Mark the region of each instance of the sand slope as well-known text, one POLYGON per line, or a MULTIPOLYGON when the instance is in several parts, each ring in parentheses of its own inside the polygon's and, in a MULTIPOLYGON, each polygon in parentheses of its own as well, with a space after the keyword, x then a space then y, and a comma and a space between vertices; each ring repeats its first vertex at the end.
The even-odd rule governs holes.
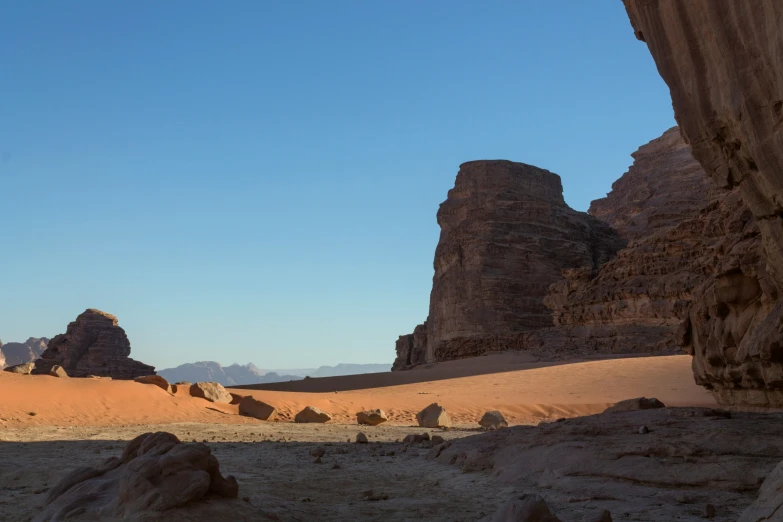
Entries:
MULTIPOLYGON (((290 420, 305 405, 316 406, 334 415, 334 423, 355 423, 355 412, 370 408, 383 408, 390 416, 390 424, 414 424, 414 414, 433 401, 443 404, 457 424, 473 425, 486 409, 502 410, 511 423, 534 423, 540 420, 597 413, 616 401, 641 395, 657 397, 668 405, 715 405, 711 395, 693 382, 689 356, 678 356, 604 360, 547 366, 525 363, 525 368, 508 371, 466 377, 444 378, 439 367, 408 372, 359 376, 370 380, 376 375, 384 375, 385 382, 406 381, 414 372, 420 382, 371 388, 372 383, 357 382, 357 376, 345 377, 361 389, 347 391, 316 393, 233 389, 233 393, 250 394, 277 407, 285 420, 290 420)), ((259 421, 236 416, 236 406, 218 405, 180 394, 173 396, 155 386, 126 381, 114 381, 98 379, 62 379, 46 376, 26 376, 0 372, 0 393, 5 399, 0 402, 0 426, 19 427, 42 425, 63 426, 103 426, 184 422, 217 423, 255 423, 259 421)), ((492 367, 491 361, 482 363, 492 367)))

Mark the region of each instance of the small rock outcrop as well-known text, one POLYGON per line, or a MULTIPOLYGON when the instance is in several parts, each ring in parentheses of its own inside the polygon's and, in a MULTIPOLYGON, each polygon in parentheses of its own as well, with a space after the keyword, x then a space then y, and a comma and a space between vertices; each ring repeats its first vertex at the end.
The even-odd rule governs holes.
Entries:
POLYGON ((190 385, 190 395, 194 397, 202 398, 211 402, 230 404, 233 400, 231 393, 226 390, 223 386, 218 383, 212 382, 198 382, 190 385))
POLYGON ((79 468, 67 475, 47 493, 41 512, 34 518, 36 522, 54 521, 77 517, 95 519, 136 518, 146 512, 160 512, 183 506, 209 496, 233 498, 238 497, 238 486, 234 476, 222 477, 218 461, 206 445, 199 443, 182 443, 172 434, 164 432, 143 434, 129 442, 120 458, 112 457, 96 468, 79 468))
POLYGON ((367 437, 363 432, 359 432, 356 436, 355 441, 356 443, 363 444, 367 444, 369 441, 367 437))
POLYGON ((171 386, 166 379, 158 375, 149 375, 145 376, 136 377, 134 381, 143 384, 149 384, 157 386, 166 391, 172 394, 172 390, 171 386))
POLYGON ((296 415, 294 421, 297 423, 325 423, 331 421, 331 416, 327 413, 313 406, 307 406, 296 415))
POLYGON ((34 368, 35 364, 31 362, 27 362, 29 363, 19 364, 5 368, 4 371, 12 373, 21 374, 26 375, 31 373, 34 368))
POLYGON ((496 410, 492 410, 484 413, 482 417, 479 421, 479 425, 487 429, 492 429, 492 430, 501 428, 509 426, 505 418, 501 412, 496 410))
POLYGON ((55 377, 61 378, 65 378, 70 377, 66 371, 62 366, 58 365, 54 365, 49 368, 48 375, 55 377))
POLYGON ((419 426, 428 428, 451 427, 452 423, 450 418, 444 407, 441 406, 437 403, 433 403, 415 415, 419 426))
POLYGON ((278 415, 276 408, 262 401, 258 400, 251 396, 243 396, 239 402, 239 413, 240 415, 252 417, 260 420, 269 421, 275 420, 278 415))
POLYGON ((94 309, 88 309, 68 325, 66 333, 55 336, 48 344, 47 348, 35 362, 36 366, 33 374, 48 374, 54 365, 62 366, 71 377, 84 377, 91 375, 111 377, 115 379, 132 379, 139 376, 154 374, 154 367, 142 363, 129 358, 131 347, 124 330, 119 326, 116 316, 94 309))
POLYGON ((697 160, 720 187, 738 191, 758 223, 763 245, 762 262, 742 262, 740 249, 731 254, 737 262, 718 267, 698 290, 682 339, 693 355, 697 381, 710 389, 721 404, 757 407, 783 407, 783 303, 780 299, 783 283, 783 134, 780 130, 783 116, 783 34, 779 21, 783 16, 783 3, 772 0, 733 3, 729 9, 711 0, 652 2, 648 0, 623 0, 636 37, 646 43, 661 76, 669 87, 676 119, 697 160))
POLYGON ((652 409, 665 408, 664 404, 656 398, 652 398, 638 397, 640 398, 629 399, 621 401, 606 409, 603 413, 613 413, 633 411, 652 409))
POLYGON ((415 364, 468 357, 502 349, 520 348, 525 332, 553 326, 552 313, 543 301, 551 284, 559 280, 563 269, 582 267, 596 268, 613 256, 625 243, 611 228, 592 216, 573 210, 564 202, 560 177, 546 170, 521 163, 498 160, 494 161, 474 161, 462 164, 446 201, 440 205, 437 218, 442 231, 435 253, 433 283, 428 320, 409 336, 402 336, 397 343, 397 358, 392 369, 403 369, 415 364))
POLYGON ((383 410, 379 409, 372 410, 368 410, 357 413, 357 423, 359 424, 375 426, 387 421, 388 418, 383 410))

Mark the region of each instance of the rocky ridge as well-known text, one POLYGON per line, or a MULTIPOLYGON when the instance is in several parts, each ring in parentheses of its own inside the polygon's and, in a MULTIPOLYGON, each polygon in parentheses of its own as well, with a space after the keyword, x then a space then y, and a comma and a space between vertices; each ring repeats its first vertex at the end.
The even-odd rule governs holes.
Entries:
POLYGON ((13 366, 32 362, 39 358, 47 346, 49 339, 45 338, 34 338, 30 337, 23 343, 11 342, 4 344, 0 341, 0 369, 4 366, 13 366))
POLYGON ((52 367, 61 366, 70 377, 102 376, 117 379, 131 379, 141 376, 154 374, 154 367, 142 363, 129 358, 131 347, 124 330, 119 326, 116 316, 94 309, 88 309, 77 317, 75 321, 69 324, 65 334, 60 334, 51 339, 47 348, 36 361, 33 374, 49 374, 52 367))
POLYGON ((671 92, 676 119, 697 160, 720 187, 737 190, 757 220, 764 250, 760 262, 744 259, 744 253, 736 249, 729 256, 732 261, 724 264, 694 292, 696 298, 683 334, 684 344, 693 356, 697 381, 710 388, 721 403, 744 406, 783 407, 783 304, 779 298, 783 283, 783 93, 783 32, 779 21, 783 16, 783 4, 774 0, 731 3, 731 9, 711 0, 675 1, 623 0, 635 34, 645 42, 671 92))
POLYGON ((397 359, 392 368, 400 369, 419 363, 473 356, 503 348, 521 347, 525 332, 552 326, 552 313, 543 303, 549 286, 561 278, 562 269, 588 266, 595 269, 609 259, 624 245, 624 241, 608 226, 587 214, 575 211, 565 204, 559 175, 525 164, 501 160, 468 162, 461 165, 454 187, 438 211, 441 234, 435 255, 429 318, 411 334, 400 338, 397 343, 397 359))

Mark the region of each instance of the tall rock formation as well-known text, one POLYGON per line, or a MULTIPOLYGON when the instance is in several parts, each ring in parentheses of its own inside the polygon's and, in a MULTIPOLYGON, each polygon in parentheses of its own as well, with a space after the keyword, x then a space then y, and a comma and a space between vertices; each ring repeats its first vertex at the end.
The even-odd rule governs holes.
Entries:
POLYGON ((630 243, 597 271, 581 269, 564 271, 564 279, 552 285, 545 302, 554 312, 555 329, 541 332, 537 345, 549 355, 605 353, 674 353, 680 351, 678 331, 687 316, 694 298, 694 291, 715 272, 717 267, 726 263, 725 254, 741 243, 749 255, 758 258, 760 250, 758 227, 737 193, 716 187, 693 157, 676 127, 640 148, 633 156, 634 164, 613 186, 607 197, 593 202, 589 212, 616 228, 630 243))
POLYGON ((662 77, 670 88, 675 116, 698 161, 720 187, 737 188, 758 222, 763 242, 763 263, 731 263, 701 287, 684 333, 684 343, 693 354, 696 379, 712 390, 721 403, 748 406, 783 406, 783 303, 779 302, 783 284, 783 26, 783 3, 777 0, 747 0, 740 2, 716 2, 712 0, 624 0, 635 34, 647 44, 662 77))
POLYGON ((436 215, 442 233, 435 253, 433 284, 428 321, 409 336, 402 336, 397 344, 398 356, 393 368, 400 369, 412 364, 475 356, 493 350, 520 347, 525 332, 552 326, 552 314, 543 301, 551 284, 560 279, 562 269, 581 267, 596 268, 612 257, 625 243, 611 228, 585 213, 575 211, 566 205, 559 176, 543 169, 520 163, 499 160, 467 162, 461 165, 453 188, 436 215))
POLYGON ((82 377, 90 375, 111 377, 115 379, 132 379, 138 376, 155 374, 153 367, 129 358, 131 347, 124 330, 119 326, 116 316, 94 309, 88 309, 68 325, 66 333, 58 335, 51 339, 47 348, 36 362, 33 373, 48 374, 52 366, 57 365, 63 367, 70 377, 82 377))

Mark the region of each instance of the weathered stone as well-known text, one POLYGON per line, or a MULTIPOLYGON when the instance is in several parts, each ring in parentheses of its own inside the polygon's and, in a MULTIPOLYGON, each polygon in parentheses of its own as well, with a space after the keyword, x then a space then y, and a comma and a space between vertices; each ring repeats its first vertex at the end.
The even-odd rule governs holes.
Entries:
POLYGON ((494 410, 485 412, 481 419, 479 421, 479 425, 487 429, 498 429, 504 427, 508 427, 508 424, 505 418, 501 412, 496 410, 494 410))
POLYGON ((365 444, 369 442, 368 438, 367 437, 363 432, 359 432, 356 436, 356 440, 355 438, 356 443, 365 444))
POLYGON ((773 0, 760 0, 732 3, 730 8, 711 0, 674 1, 624 0, 635 34, 646 43, 664 80, 668 84, 677 121, 697 160, 720 187, 737 188, 756 219, 762 236, 763 262, 736 263, 734 267, 714 270, 714 280, 703 285, 682 335, 693 356, 697 382, 712 390, 717 400, 726 405, 783 407, 783 306, 778 302, 783 283, 783 133, 779 132, 783 115, 783 33, 779 21, 783 16, 783 3, 773 0))
POLYGON ((129 341, 123 329, 119 327, 116 316, 94 309, 88 309, 69 324, 66 333, 55 336, 48 344, 47 348, 36 362, 36 366, 33 373, 40 374, 47 374, 52 366, 60 364, 71 377, 84 377, 88 375, 107 376, 117 379, 132 379, 138 376, 154 374, 154 367, 133 360, 128 357, 131 350, 129 341))
POLYGON ((441 406, 437 403, 433 403, 428 406, 417 414, 416 418, 419 426, 428 428, 449 427, 452 425, 450 418, 444 407, 441 406))
POLYGON ((27 362, 29 363, 19 364, 5 368, 4 371, 18 374, 22 374, 26 375, 31 373, 35 365, 33 362, 27 362))
POLYGON ((271 421, 276 419, 278 415, 277 410, 272 406, 251 396, 244 396, 239 403, 239 414, 242 415, 252 417, 260 420, 271 421))
POLYGON ((368 410, 357 413, 357 420, 358 424, 368 425, 375 426, 387 421, 388 418, 383 410, 379 409, 375 409, 373 410, 368 410))
POLYGON ((783 462, 780 462, 764 480, 761 486, 757 499, 748 507, 743 512, 737 522, 749 522, 780 521, 783 510, 783 462))
POLYGON ((331 416, 327 413, 315 407, 307 406, 296 415, 294 421, 297 423, 325 423, 331 421, 331 416))
POLYGON ((655 398, 651 398, 639 397, 640 398, 629 399, 621 401, 606 409, 603 413, 613 413, 642 410, 651 409, 665 408, 665 406, 662 402, 655 398))
POLYGON ((503 504, 491 518, 491 522, 560 522, 560 519, 553 515, 543 498, 538 495, 525 495, 512 499, 503 504))
POLYGON ((75 517, 95 519, 135 518, 142 513, 167 511, 201 499, 208 495, 232 498, 238 497, 238 485, 233 476, 223 477, 220 472, 219 464, 206 445, 199 443, 182 443, 172 433, 159 432, 143 434, 128 443, 121 458, 112 457, 96 468, 80 468, 75 470, 48 491, 42 511, 35 517, 34 521, 52 521, 75 517))
POLYGON ((134 378, 135 382, 145 384, 149 384, 157 386, 166 391, 172 394, 172 390, 167 380, 162 377, 158 375, 147 375, 145 376, 141 376, 134 378))
POLYGON ((211 402, 230 404, 233 399, 232 395, 221 385, 219 383, 209 382, 198 382, 190 385, 190 395, 194 397, 202 398, 211 402))
POLYGON ((498 160, 469 162, 461 165, 454 187, 437 213, 441 232, 435 255, 433 284, 428 321, 416 329, 413 335, 400 337, 397 344, 398 353, 393 369, 402 369, 415 364, 467 357, 504 349, 522 349, 524 333, 553 325, 552 312, 542 302, 550 285, 560 279, 562 268, 595 267, 610 259, 625 242, 611 228, 589 215, 572 210, 564 202, 560 177, 548 171, 524 164, 498 160))
POLYGON ((424 442, 430 440, 430 436, 427 432, 420 434, 410 434, 405 436, 403 440, 403 444, 412 444, 424 442))
POLYGON ((56 377, 65 378, 70 377, 66 371, 62 366, 58 365, 54 365, 49 368, 49 375, 56 377))

